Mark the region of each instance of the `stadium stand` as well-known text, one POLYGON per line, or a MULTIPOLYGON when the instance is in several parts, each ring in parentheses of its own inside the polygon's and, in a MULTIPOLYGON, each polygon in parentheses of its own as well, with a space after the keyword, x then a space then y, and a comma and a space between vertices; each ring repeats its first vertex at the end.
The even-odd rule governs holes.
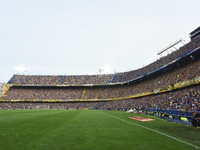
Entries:
POLYGON ((124 85, 114 86, 97 86, 89 87, 85 88, 85 93, 84 88, 80 87, 58 87, 39 87, 37 88, 29 86, 30 87, 24 86, 19 87, 17 86, 11 87, 9 91, 7 92, 7 96, 3 97, 3 99, 21 99, 19 100, 28 99, 63 99, 61 100, 70 99, 109 99, 124 98, 138 93, 152 91, 159 88, 159 89, 164 90, 168 89, 168 85, 174 85, 178 83, 183 81, 192 79, 196 77, 200 76, 200 58, 196 58, 186 61, 188 62, 178 64, 159 74, 148 78, 144 78, 139 81, 132 83, 124 85))
POLYGON ((157 60, 154 62, 142 68, 132 71, 112 74, 98 75, 81 75, 63 76, 19 75, 14 75, 8 82, 6 86, 6 92, 1 98, 2 103, 0 105, 4 109, 9 107, 14 109, 21 108, 36 108, 40 107, 45 109, 49 108, 53 109, 57 108, 62 109, 72 108, 79 109, 88 108, 99 109, 120 110, 135 109, 153 113, 162 113, 169 114, 175 117, 185 116, 189 119, 191 115, 189 112, 194 111, 199 111, 200 77, 200 36, 196 36, 191 41, 170 54, 157 60))

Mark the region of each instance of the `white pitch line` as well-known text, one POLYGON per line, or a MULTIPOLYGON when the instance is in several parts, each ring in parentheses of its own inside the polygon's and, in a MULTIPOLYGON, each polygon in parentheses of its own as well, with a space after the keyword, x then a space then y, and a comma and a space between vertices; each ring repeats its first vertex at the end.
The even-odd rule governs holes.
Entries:
POLYGON ((200 147, 197 146, 192 144, 179 139, 164 133, 158 131, 144 126, 136 124, 137 123, 130 122, 120 118, 110 115, 106 113, 100 111, 100 112, 109 116, 120 120, 134 125, 144 128, 148 130, 151 130, 152 131, 160 134, 170 138, 183 143, 187 145, 189 145, 196 148, 200 149, 200 147))

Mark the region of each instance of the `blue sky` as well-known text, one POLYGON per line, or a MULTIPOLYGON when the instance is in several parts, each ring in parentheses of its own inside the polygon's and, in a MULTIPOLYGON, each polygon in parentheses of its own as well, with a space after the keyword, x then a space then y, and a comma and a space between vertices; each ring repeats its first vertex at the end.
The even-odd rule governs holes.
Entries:
POLYGON ((141 1, 135 0, 103 0, 99 1, 85 0, 57 0, 59 1, 51 0, 0 0, 0 50, 1 54, 0 63, 0 82, 7 82, 15 72, 15 67, 22 66, 27 69, 26 75, 56 75, 97 74, 99 68, 109 67, 109 71, 101 73, 107 73, 122 72, 137 69, 152 62, 160 57, 156 55, 158 51, 177 39, 181 38, 189 42, 189 33, 200 26, 200 22, 199 18, 200 14, 199 8, 200 4, 200 0, 178 0, 174 1, 170 0, 166 1, 154 0, 149 1, 145 0, 141 1))

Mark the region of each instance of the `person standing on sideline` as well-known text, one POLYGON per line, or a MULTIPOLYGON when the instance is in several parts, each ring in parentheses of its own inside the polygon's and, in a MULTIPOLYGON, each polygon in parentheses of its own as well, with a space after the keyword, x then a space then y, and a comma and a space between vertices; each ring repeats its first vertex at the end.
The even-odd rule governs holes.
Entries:
POLYGON ((191 121, 194 128, 196 129, 197 126, 200 126, 200 114, 195 113, 197 112, 192 112, 193 117, 194 116, 191 121))

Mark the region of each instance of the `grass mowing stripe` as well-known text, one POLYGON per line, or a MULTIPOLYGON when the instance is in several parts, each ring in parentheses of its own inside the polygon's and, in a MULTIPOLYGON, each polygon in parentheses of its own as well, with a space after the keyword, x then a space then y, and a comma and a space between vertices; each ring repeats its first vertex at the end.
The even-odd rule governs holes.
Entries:
MULTIPOLYGON (((19 111, 13 110, 11 111, 2 111, 0 114, 0 132, 1 136, 0 137, 1 149, 35 149, 49 149, 50 146, 49 145, 55 141, 51 140, 57 136, 61 138, 58 133, 63 130, 61 125, 66 125, 63 123, 67 123, 66 120, 68 121, 72 119, 74 119, 74 114, 77 113, 81 113, 77 111, 56 110, 58 111, 44 110, 29 110, 19 111), (45 143, 48 146, 44 147, 45 143)), ((52 144, 50 149, 56 149, 56 147, 52 147, 58 145, 56 144, 52 144)), ((56 143, 59 143, 60 141, 56 139, 56 143)), ((66 148, 62 148, 60 149, 64 149, 66 148)))
POLYGON ((167 134, 160 132, 150 128, 140 125, 136 124, 137 123, 130 122, 125 120, 111 115, 100 111, 100 112, 109 116, 120 120, 126 122, 130 124, 137 125, 135 126, 141 127, 146 129, 160 134, 173 139, 180 142, 185 144, 188 145, 189 145, 196 148, 200 149, 200 147, 199 147, 195 145, 184 141, 176 138, 167 134))

